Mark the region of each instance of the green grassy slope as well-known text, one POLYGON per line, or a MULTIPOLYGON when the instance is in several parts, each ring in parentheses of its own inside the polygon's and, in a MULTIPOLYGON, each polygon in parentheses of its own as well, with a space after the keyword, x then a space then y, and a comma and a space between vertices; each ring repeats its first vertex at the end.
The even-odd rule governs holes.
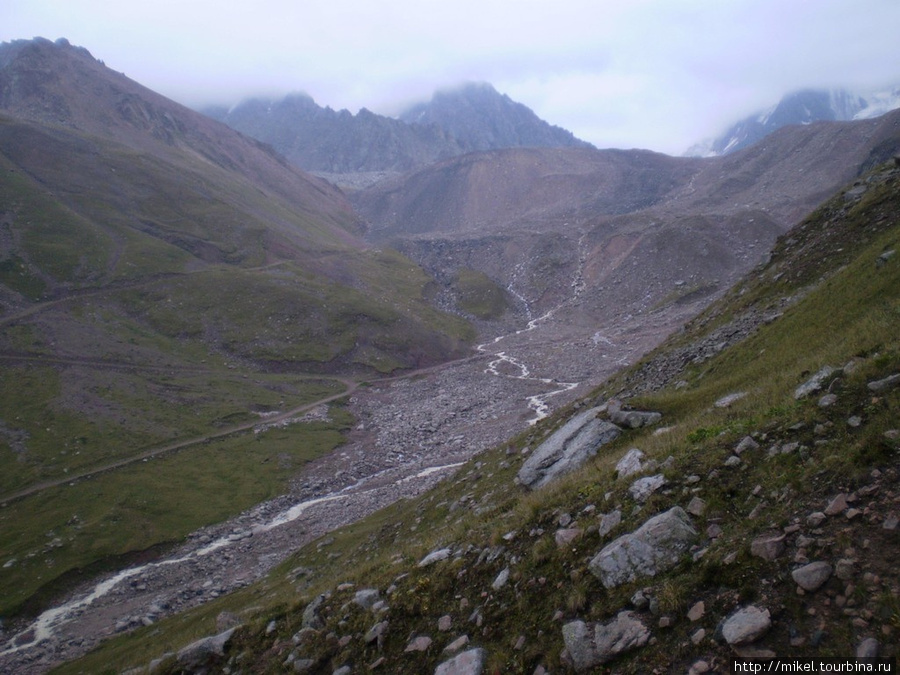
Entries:
POLYGON ((605 621, 626 607, 639 588, 654 599, 655 612, 639 611, 655 642, 611 663, 617 673, 683 672, 700 657, 724 669, 733 652, 714 637, 718 623, 737 606, 755 602, 770 610, 775 624, 760 645, 782 656, 850 657, 863 637, 876 635, 886 656, 896 656, 900 616, 895 533, 881 527, 896 506, 900 459, 896 430, 900 427, 900 388, 874 394, 866 384, 900 371, 900 256, 887 254, 900 248, 900 172, 891 166, 869 176, 867 193, 858 201, 837 196, 779 242, 770 262, 645 360, 607 383, 585 402, 591 405, 630 391, 645 392, 628 402, 661 411, 666 432, 628 431, 580 471, 532 494, 513 484, 525 449, 534 447, 573 412, 565 410, 502 447, 475 458, 455 476, 416 500, 399 503, 298 552, 262 583, 196 611, 112 640, 84 659, 58 669, 58 673, 115 672, 128 665, 140 665, 199 636, 215 633, 215 616, 224 609, 239 613, 246 622, 217 666, 248 673, 281 673, 289 657, 314 659, 313 672, 329 673, 345 664, 361 670, 374 663, 391 674, 432 672, 447 656, 440 651, 460 634, 487 651, 487 672, 533 673, 538 666, 561 673, 562 623, 574 619, 605 621), (607 591, 589 571, 586 563, 614 536, 633 530, 653 514, 677 504, 685 508, 694 496, 705 500, 705 512, 696 518, 703 553, 656 577, 607 591), (632 446, 665 465, 666 486, 639 509, 627 492, 629 481, 615 479, 614 464, 632 446), (847 581, 835 577, 817 594, 798 594, 789 574, 799 559, 853 560, 847 581), (708 358, 682 359, 671 369, 671 357, 758 313, 770 317, 708 358), (794 389, 822 366, 848 366, 830 388, 837 400, 828 408, 817 405, 818 396, 796 401, 794 389), (770 562, 749 554, 750 541, 762 532, 788 528, 788 553, 770 562), (330 594, 322 608, 326 627, 295 643, 305 605, 320 593, 330 594), (850 494, 856 509, 812 527, 806 519, 840 493, 850 494), (358 588, 377 588, 390 609, 379 617, 348 602, 358 588), (760 444, 734 468, 723 464, 738 441, 749 434, 760 444), (623 523, 605 537, 598 536, 599 513, 621 508, 623 523), (444 546, 452 550, 451 560, 422 569, 416 565, 428 552, 444 546), (569 520, 583 532, 563 547, 554 543, 554 532, 569 520), (425 652, 404 652, 410 637, 427 634, 435 641, 425 652), (362 637, 383 618, 390 622, 382 644, 362 637), (686 618, 687 609, 702 599, 707 611, 696 623, 686 618), (491 585, 505 567, 510 580, 499 590, 491 585), (743 394, 728 406, 715 406, 724 395, 743 394), (450 617, 451 631, 438 631, 438 619, 450 617), (299 577, 291 572, 300 567, 312 572, 299 577))
POLYGON ((352 379, 434 364, 466 353, 475 331, 462 319, 436 310, 428 302, 432 280, 417 266, 396 252, 367 249, 356 237, 359 223, 335 192, 308 203, 288 189, 295 183, 314 191, 295 170, 285 168, 288 177, 247 176, 192 152, 170 148, 158 155, 74 130, 0 116, 0 562, 15 561, 0 572, 0 617, 38 610, 79 570, 181 538, 197 527, 223 519, 279 492, 301 463, 335 447, 350 424, 341 408, 333 409, 330 423, 297 426, 263 449, 248 428, 265 412, 290 410, 348 390, 352 379), (178 445, 179 453, 66 486, 68 480, 178 445), (224 452, 190 442, 234 430, 242 432, 214 441, 224 452), (248 479, 230 491, 223 490, 237 474, 248 479), (153 500, 135 499, 136 492, 157 489, 153 500), (176 517, 161 505, 180 502, 176 517), (265 457, 283 455, 283 462, 264 462, 265 457), (39 495, 21 494, 53 484, 39 495))

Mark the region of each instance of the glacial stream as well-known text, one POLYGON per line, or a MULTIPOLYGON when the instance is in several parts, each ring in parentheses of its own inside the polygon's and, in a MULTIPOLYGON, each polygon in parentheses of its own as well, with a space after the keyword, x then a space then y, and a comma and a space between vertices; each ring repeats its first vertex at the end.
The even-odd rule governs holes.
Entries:
MULTIPOLYGON (((87 593, 57 607, 44 611, 30 626, 7 641, 0 653, 1 657, 32 648, 52 638, 59 627, 77 618, 84 609, 128 579, 155 569, 189 562, 229 546, 251 535, 256 536, 298 519, 311 507, 324 503, 347 498, 349 494, 379 474, 375 474, 333 493, 296 504, 276 515, 266 522, 255 526, 243 534, 232 533, 215 540, 182 556, 149 563, 126 569, 98 583, 87 593), (24 639, 30 634, 30 639, 24 639)), ((400 479, 404 482, 427 477, 442 471, 458 468, 462 463, 444 465, 426 468, 413 475, 400 479)))

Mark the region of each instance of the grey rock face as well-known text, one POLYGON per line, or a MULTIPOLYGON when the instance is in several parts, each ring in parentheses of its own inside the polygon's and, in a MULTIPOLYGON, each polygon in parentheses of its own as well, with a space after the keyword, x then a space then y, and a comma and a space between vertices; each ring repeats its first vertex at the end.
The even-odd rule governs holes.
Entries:
POLYGON ((453 658, 438 665, 435 671, 435 675, 479 675, 483 672, 485 657, 485 650, 479 648, 475 648, 461 653, 453 658))
POLYGON ((754 642, 767 632, 771 625, 770 615, 768 610, 751 605, 737 611, 727 618, 722 626, 722 634, 728 645, 742 645, 754 642))
POLYGON ((596 454, 599 447, 613 440, 619 435, 621 430, 615 424, 596 418, 600 408, 593 408, 575 416, 536 449, 522 466, 518 474, 518 480, 522 485, 535 489, 541 487, 557 477, 574 470, 596 454))
POLYGON ((576 670, 581 672, 607 662, 622 653, 645 645, 650 640, 650 632, 632 611, 622 611, 609 623, 586 624, 582 621, 574 621, 563 625, 563 636, 566 648, 576 670))
POLYGON ((698 534, 686 512, 677 506, 646 521, 638 530, 620 537, 603 548, 589 563, 589 568, 600 580, 606 588, 612 588, 641 577, 653 576, 674 566, 697 538, 698 534))

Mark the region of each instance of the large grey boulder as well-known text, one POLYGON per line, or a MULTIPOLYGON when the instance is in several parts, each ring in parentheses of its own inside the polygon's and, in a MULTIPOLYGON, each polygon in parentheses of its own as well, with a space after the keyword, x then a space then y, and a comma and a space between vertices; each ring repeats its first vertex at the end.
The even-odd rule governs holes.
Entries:
POLYGON ((622 653, 645 645, 650 640, 650 632, 632 611, 622 611, 612 621, 605 623, 588 624, 582 621, 575 621, 565 624, 562 629, 565 646, 576 671, 582 672, 607 662, 622 653))
POLYGON ((642 577, 651 577, 674 566, 699 536, 689 517, 681 507, 676 506, 651 518, 635 531, 617 538, 602 549, 589 563, 589 570, 608 588, 612 588, 642 577))
POLYGON ((599 419, 597 415, 602 408, 592 408, 573 417, 535 450, 525 462, 518 473, 518 479, 521 484, 532 489, 540 488, 557 477, 575 470, 596 454, 601 446, 614 440, 621 432, 620 428, 606 420, 599 419))
POLYGON ((461 653, 451 659, 440 664, 435 671, 435 675, 479 675, 483 672, 485 657, 485 650, 481 648, 476 648, 461 653))
POLYGON ((177 660, 180 666, 189 669, 204 665, 211 656, 224 656, 225 648, 237 628, 232 628, 217 635, 206 637, 192 643, 180 650, 177 654, 177 660))

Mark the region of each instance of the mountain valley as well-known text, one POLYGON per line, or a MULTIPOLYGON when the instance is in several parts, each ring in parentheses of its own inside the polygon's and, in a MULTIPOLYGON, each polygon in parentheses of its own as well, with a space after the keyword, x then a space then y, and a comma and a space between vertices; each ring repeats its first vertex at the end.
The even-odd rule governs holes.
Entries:
POLYGON ((731 647, 712 634, 733 608, 758 601, 778 626, 756 653, 842 655, 868 637, 896 658, 896 571, 881 563, 896 546, 898 389, 871 389, 899 371, 896 250, 900 112, 865 120, 784 127, 739 152, 715 158, 676 158, 646 151, 597 150, 527 113, 488 86, 468 90, 460 127, 452 127, 453 102, 437 97, 404 121, 331 111, 299 96, 274 104, 256 101, 216 115, 237 130, 171 102, 110 70, 82 49, 38 39, 0 45, 0 243, 0 454, 5 470, 0 489, 0 667, 23 672, 327 672, 431 672, 456 657, 441 644, 464 634, 477 669, 441 672, 570 672, 598 667, 574 633, 624 613, 644 642, 615 663, 622 672, 724 672, 731 647), (595 579, 587 564, 610 531, 620 534, 679 503, 706 532, 674 570, 614 590, 595 579), (607 419, 610 398, 663 413, 663 428, 630 430, 561 482, 531 493, 516 481, 522 463, 580 412, 607 419), (797 565, 824 555, 850 569, 807 605, 784 581, 787 553, 759 560, 743 544, 774 528, 784 535, 797 565), (629 446, 640 446, 668 487, 644 500, 633 499, 612 467, 629 446), (794 387, 827 364, 843 369, 829 380, 832 407, 792 398, 794 387), (833 519, 808 527, 805 518, 837 494, 851 495, 852 533, 833 519), (532 135, 463 137, 485 104, 497 131, 532 123, 532 135), (720 465, 744 436, 768 449, 731 473, 720 465), (259 128, 260 113, 310 121, 303 132, 259 128), (228 637, 196 657, 179 652, 191 640, 215 633, 228 637), (330 147, 326 127, 338 120, 358 129, 330 147), (678 618, 702 597, 708 610, 706 622, 678 618), (601 516, 616 512, 624 523, 600 534, 601 516), (448 551, 438 566, 418 564, 426 554, 448 551), (814 639, 807 612, 831 638, 814 639), (353 598, 374 589, 380 608, 353 598), (323 141, 306 154, 298 138, 323 141), (746 517, 758 501, 767 515, 746 517))

